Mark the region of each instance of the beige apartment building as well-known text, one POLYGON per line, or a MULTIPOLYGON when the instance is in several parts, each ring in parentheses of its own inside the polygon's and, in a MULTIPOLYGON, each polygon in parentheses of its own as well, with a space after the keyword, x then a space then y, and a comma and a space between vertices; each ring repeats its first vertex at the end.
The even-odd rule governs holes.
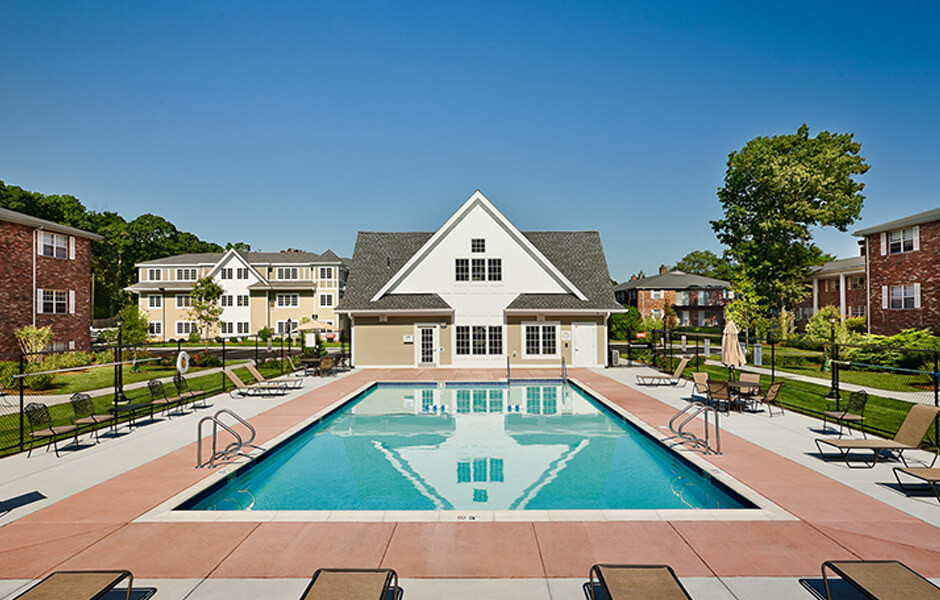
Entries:
POLYGON ((198 279, 209 276, 224 289, 221 300, 222 310, 219 327, 207 335, 229 338, 251 335, 266 327, 279 334, 294 329, 304 320, 317 320, 340 328, 339 317, 334 309, 343 296, 348 273, 347 262, 329 250, 321 254, 291 250, 274 253, 264 252, 241 252, 231 249, 223 253, 203 253, 179 255, 137 263, 138 282, 126 289, 138 297, 139 308, 148 315, 151 339, 170 340, 187 338, 197 327, 188 313, 192 305, 191 290, 198 279))

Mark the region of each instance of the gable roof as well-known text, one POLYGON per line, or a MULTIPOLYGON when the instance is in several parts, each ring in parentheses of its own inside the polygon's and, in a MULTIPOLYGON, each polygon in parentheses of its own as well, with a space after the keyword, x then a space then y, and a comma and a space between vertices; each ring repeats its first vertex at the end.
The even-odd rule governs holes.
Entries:
POLYGON ((838 273, 848 271, 860 271, 864 270, 865 264, 865 258, 861 255, 847 258, 838 259, 824 263, 824 264, 811 267, 811 272, 815 275, 824 275, 830 273, 838 273))
POLYGON ((34 228, 47 230, 51 232, 86 238, 94 240, 100 240, 104 238, 101 235, 73 227, 61 224, 16 211, 4 208, 0 208, 0 221, 7 221, 34 228))
MULTIPOLYGON (((271 264, 344 263, 344 259, 337 257, 332 251, 328 250, 322 254, 307 252, 239 252, 239 255, 251 264, 271 264)), ((137 263, 137 266, 178 265, 215 265, 226 253, 186 253, 137 263)))
POLYGON ((624 291, 632 289, 662 289, 679 290, 689 288, 730 288, 730 282, 693 274, 686 273, 677 269, 663 274, 637 279, 620 284, 613 288, 614 291, 624 291))
POLYGON ((898 229, 919 224, 940 220, 940 207, 913 215, 871 227, 854 232, 854 236, 865 236, 895 229, 898 229))

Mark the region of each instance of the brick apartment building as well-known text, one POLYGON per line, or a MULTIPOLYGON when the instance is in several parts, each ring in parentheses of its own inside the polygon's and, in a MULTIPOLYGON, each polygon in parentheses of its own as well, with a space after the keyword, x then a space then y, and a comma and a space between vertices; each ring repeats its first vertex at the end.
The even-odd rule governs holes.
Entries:
POLYGON ((0 355, 19 352, 19 347, 14 331, 26 325, 51 326, 53 333, 51 349, 84 348, 90 346, 91 304, 91 241, 102 238, 96 234, 6 209, 0 208, 0 313, 0 355))
POLYGON ((668 273, 665 266, 661 266, 658 275, 644 278, 636 278, 614 287, 615 298, 620 305, 637 307, 643 319, 651 315, 662 319, 664 308, 668 304, 674 307, 681 326, 704 327, 720 327, 724 325, 724 307, 732 298, 729 282, 675 270, 668 273))
POLYGON ((940 208, 938 208, 854 232, 861 238, 860 245, 866 260, 869 332, 882 335, 893 335, 904 329, 929 329, 940 334, 940 208))
POLYGON ((821 266, 813 267, 811 275, 807 282, 809 292, 804 300, 794 307, 794 322, 799 329, 803 329, 811 316, 824 306, 837 306, 841 315, 853 317, 865 317, 867 313, 867 298, 864 256, 857 256, 828 262, 821 266))

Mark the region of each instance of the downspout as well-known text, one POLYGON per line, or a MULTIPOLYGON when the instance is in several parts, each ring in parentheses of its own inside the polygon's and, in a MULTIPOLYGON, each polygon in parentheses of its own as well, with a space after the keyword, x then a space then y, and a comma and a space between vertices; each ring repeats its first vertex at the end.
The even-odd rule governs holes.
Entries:
POLYGON ((870 334, 871 331, 871 314, 870 289, 871 285, 870 280, 870 246, 867 235, 864 239, 865 241, 865 249, 866 287, 866 311, 867 329, 870 334))
POLYGON ((38 309, 37 292, 37 262, 38 240, 38 232, 42 227, 33 230, 32 265, 32 326, 37 327, 37 313, 38 309))

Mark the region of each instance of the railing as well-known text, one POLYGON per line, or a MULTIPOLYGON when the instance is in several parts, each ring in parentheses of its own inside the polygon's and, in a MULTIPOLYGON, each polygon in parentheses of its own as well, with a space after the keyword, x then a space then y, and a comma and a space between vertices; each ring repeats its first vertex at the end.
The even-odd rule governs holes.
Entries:
POLYGON ((561 377, 563 381, 563 382, 567 383, 567 374, 565 358, 563 355, 561 358, 561 377))
POLYGON ((688 404, 677 412, 669 421, 668 426, 672 436, 668 437, 663 441, 676 439, 683 444, 690 444, 695 448, 703 448, 705 453, 721 454, 720 437, 719 414, 715 408, 701 402, 696 401, 688 404), (704 437, 684 430, 685 426, 694 420, 704 412, 704 437), (715 447, 711 447, 709 420, 709 413, 714 414, 714 426, 715 447), (676 426, 676 421, 685 415, 685 418, 676 426))
POLYGON ((204 417, 199 422, 197 428, 197 453, 196 468, 208 467, 214 468, 216 460, 228 460, 239 456, 248 457, 249 455, 241 450, 246 446, 256 449, 263 449, 252 443, 256 435, 256 431, 253 426, 230 409, 222 408, 213 415, 204 417), (212 422, 212 433, 211 452, 207 461, 202 460, 202 436, 203 424, 207 422, 212 422), (251 436, 244 441, 239 433, 220 419, 223 414, 229 415, 249 430, 251 436), (221 450, 218 449, 218 430, 221 427, 235 438, 221 450))
POLYGON ((507 384, 511 382, 511 372, 510 361, 510 357, 507 353, 506 362, 506 369, 507 374, 506 376, 507 380, 507 384))

